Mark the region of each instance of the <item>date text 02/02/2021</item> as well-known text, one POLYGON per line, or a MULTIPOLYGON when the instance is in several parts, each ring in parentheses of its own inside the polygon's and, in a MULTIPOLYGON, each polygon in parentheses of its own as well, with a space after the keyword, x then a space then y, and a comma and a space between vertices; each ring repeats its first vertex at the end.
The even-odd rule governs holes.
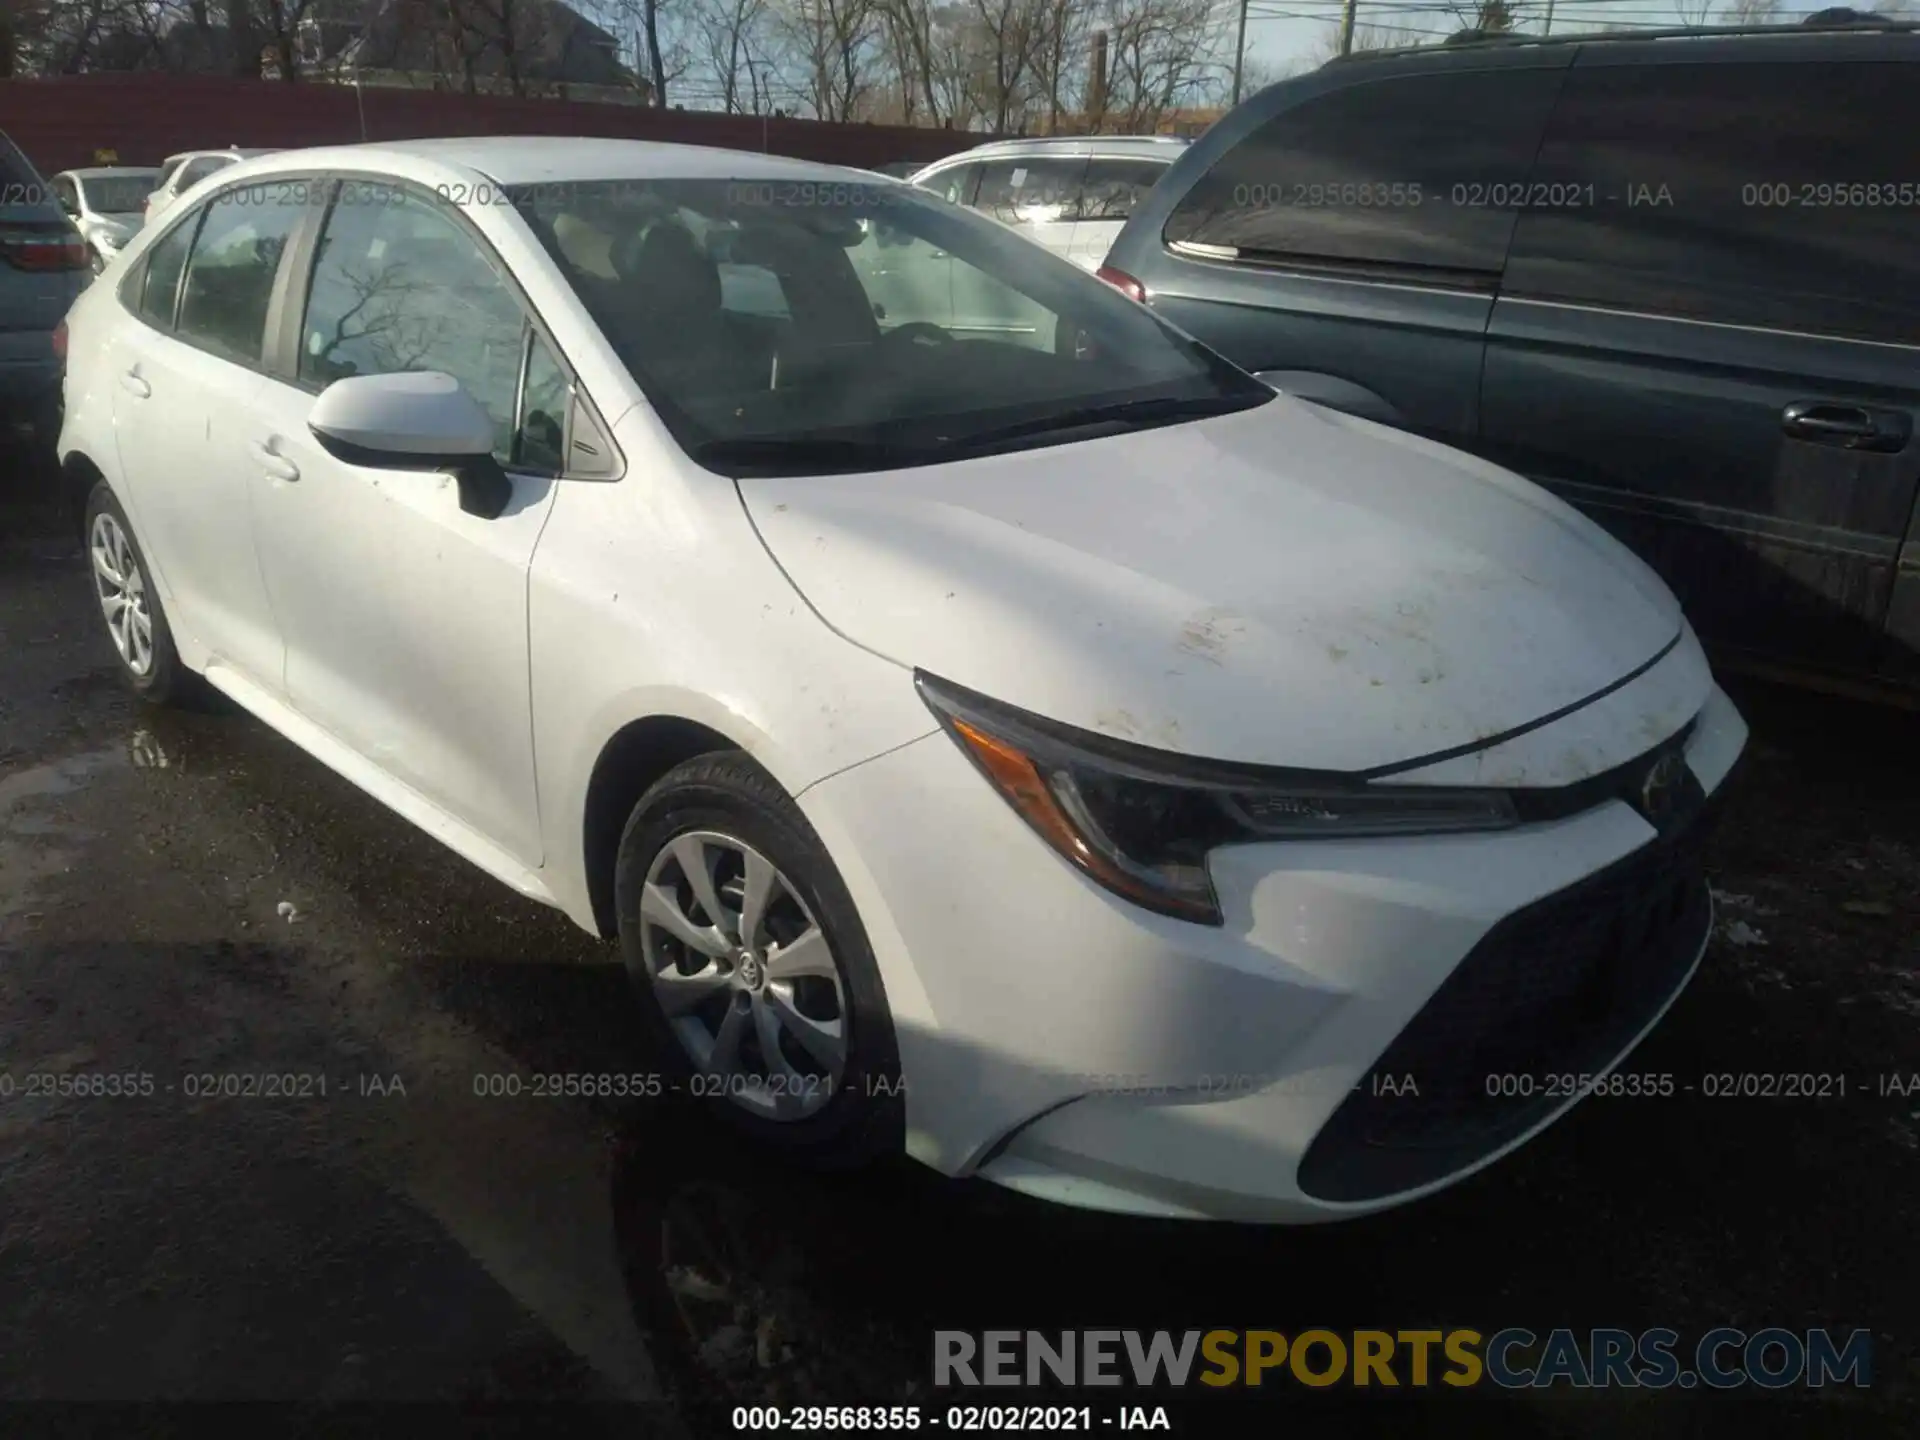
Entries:
POLYGON ((957 1405, 934 1409, 912 1404, 885 1406, 735 1406, 731 1414, 734 1432, 810 1433, 907 1432, 926 1430, 957 1432, 1088 1432, 1109 1430, 1171 1432, 1174 1426, 1165 1405, 957 1405))

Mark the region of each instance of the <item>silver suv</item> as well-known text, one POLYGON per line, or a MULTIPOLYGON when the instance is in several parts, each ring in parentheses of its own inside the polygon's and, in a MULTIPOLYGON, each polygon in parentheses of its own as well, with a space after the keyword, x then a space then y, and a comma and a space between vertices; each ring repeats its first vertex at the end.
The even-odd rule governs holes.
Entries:
POLYGON ((50 448, 57 434, 63 365, 55 333, 91 275, 85 243, 57 204, 54 191, 6 136, 0 133, 0 437, 25 425, 37 448, 50 448))
POLYGON ((1081 136, 995 141, 938 161, 916 172, 911 181, 956 203, 981 211, 1017 229, 1043 247, 1091 271, 1097 271, 1134 208, 1185 149, 1187 140, 1160 136, 1081 136))
POLYGON ((168 156, 163 163, 153 190, 144 201, 143 223, 152 223, 180 196, 211 175, 241 160, 272 153, 272 149, 228 147, 223 149, 195 150, 168 156))

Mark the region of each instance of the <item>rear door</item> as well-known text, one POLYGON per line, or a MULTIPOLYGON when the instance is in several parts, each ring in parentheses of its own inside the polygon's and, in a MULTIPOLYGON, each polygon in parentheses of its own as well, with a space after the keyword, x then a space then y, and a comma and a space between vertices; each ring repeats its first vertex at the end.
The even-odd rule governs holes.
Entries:
POLYGON ((1652 61, 1598 45, 1582 52, 1552 122, 1530 187, 1543 201, 1521 218, 1490 329, 1483 393, 1483 445, 1489 454, 1571 498, 1633 546, 1670 582, 1705 638, 1781 661, 1859 670, 1883 664, 1883 633, 1920 472, 1912 431, 1920 405, 1920 199, 1910 155, 1920 116, 1920 65, 1883 61, 1652 61))
POLYGON ((1483 338, 1528 171, 1571 54, 1537 51, 1476 56, 1478 68, 1395 75, 1380 61, 1330 68, 1328 79, 1269 91, 1288 104, 1222 155, 1174 206, 1163 230, 1168 256, 1147 274, 1155 308, 1229 358, 1294 393, 1459 445, 1475 436, 1483 338))
POLYGON ((301 219, 299 206, 273 202, 272 187, 228 192, 187 210, 120 283, 119 299, 136 317, 113 327, 109 337, 117 445, 134 522, 170 604, 173 623, 196 639, 214 662, 231 666, 267 689, 279 689, 283 650, 254 547, 248 478, 258 462, 251 452, 250 414, 262 385, 263 342, 269 307, 288 239, 301 219))

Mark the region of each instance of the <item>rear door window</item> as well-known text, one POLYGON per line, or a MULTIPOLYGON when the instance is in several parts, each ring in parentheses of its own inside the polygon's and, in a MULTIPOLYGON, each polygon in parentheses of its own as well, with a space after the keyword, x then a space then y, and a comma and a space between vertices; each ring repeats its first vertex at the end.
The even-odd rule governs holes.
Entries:
POLYGON ((266 315, 281 257, 291 233, 304 213, 300 204, 276 203, 271 186, 232 189, 207 204, 185 273, 176 329, 177 337, 238 362, 256 366, 260 361, 266 315))
POLYGON ((1520 296, 1735 324, 1920 344, 1920 179, 1910 158, 1920 115, 1920 66, 1866 62, 1576 67, 1545 140, 1532 189, 1546 196, 1574 196, 1580 203, 1530 209, 1518 227, 1503 289, 1520 296))
POLYGON ((1164 162, 1126 159, 1105 159, 1096 157, 1089 162, 1084 184, 1079 219, 1091 221, 1125 221, 1167 170, 1164 162))
POLYGON ((1224 154, 1181 200, 1164 230, 1167 242, 1217 248, 1234 257, 1474 276, 1499 274, 1529 173, 1563 70, 1500 69, 1360 82, 1307 100, 1272 118, 1224 154))
POLYGON ((1072 219, 1078 211, 1088 163, 1086 157, 1057 157, 1039 156, 985 163, 982 167, 979 191, 973 207, 1008 224, 1031 224, 1072 219))

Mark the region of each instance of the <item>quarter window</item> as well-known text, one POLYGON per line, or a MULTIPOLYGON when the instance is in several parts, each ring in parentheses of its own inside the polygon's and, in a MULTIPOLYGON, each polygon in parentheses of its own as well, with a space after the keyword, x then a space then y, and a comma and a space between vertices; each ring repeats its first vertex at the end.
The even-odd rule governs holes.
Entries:
POLYGON ((236 361, 255 365, 260 359, 266 314, 282 254, 302 211, 298 205, 274 203, 262 188, 231 190, 207 204, 186 270, 179 306, 177 336, 236 361))
POLYGON ((1920 344, 1920 181, 1911 176, 1911 138, 1920 123, 1920 90, 1909 64, 1875 63, 1764 63, 1579 68, 1572 72, 1544 144, 1533 186, 1539 196, 1580 202, 1529 209, 1518 227, 1503 289, 1517 295, 1729 323, 1920 344))
POLYGON ((428 199, 388 185, 349 181, 342 184, 327 218, 318 249, 303 328, 298 374, 302 383, 316 390, 347 376, 436 370, 454 376, 496 421, 496 457, 506 464, 512 455, 526 322, 518 301, 472 235, 428 199))
POLYGON ((1245 258, 1446 273, 1497 274, 1501 268, 1534 154, 1562 75, 1560 71, 1504 69, 1359 82, 1311 99, 1279 113, 1226 152, 1181 200, 1163 232, 1167 242, 1222 247, 1245 258))
POLYGON ((199 218, 198 213, 175 227, 149 250, 146 257, 139 309, 141 316, 151 324, 162 329, 171 329, 180 279, 199 218))
POLYGON ((570 400, 570 380, 541 337, 535 332, 529 336, 528 358, 512 459, 515 468, 537 474, 556 475, 564 469, 566 424, 570 400))
POLYGON ((965 206, 973 205, 982 167, 978 163, 951 166, 922 182, 923 187, 953 203, 965 206))
POLYGON ((1153 161, 1093 158, 1089 164, 1078 218, 1091 221, 1123 221, 1129 218, 1137 205, 1151 190, 1167 169, 1166 164, 1153 161))
POLYGON ((177 189, 183 192, 233 162, 225 157, 211 156, 197 158, 187 163, 183 170, 177 189))

